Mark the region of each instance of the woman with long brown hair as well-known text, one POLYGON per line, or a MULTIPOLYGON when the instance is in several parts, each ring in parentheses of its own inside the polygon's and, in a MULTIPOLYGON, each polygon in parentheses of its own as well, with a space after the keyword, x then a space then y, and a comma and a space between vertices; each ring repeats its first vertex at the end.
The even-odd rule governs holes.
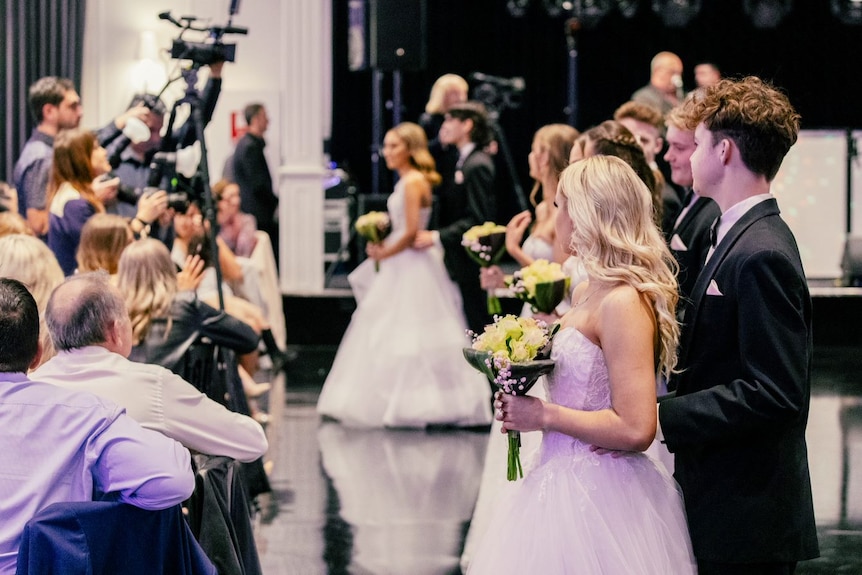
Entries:
MULTIPOLYGON (((95 213, 105 213, 104 202, 115 197, 118 182, 104 177, 112 170, 105 149, 100 145, 93 133, 78 129, 60 131, 54 141, 54 153, 51 177, 47 191, 46 202, 49 212, 48 245, 54 253, 64 273, 69 276, 76 270, 76 254, 83 226, 95 213)), ((135 219, 144 225, 152 223, 166 208, 166 193, 160 192, 141 199, 135 219)))

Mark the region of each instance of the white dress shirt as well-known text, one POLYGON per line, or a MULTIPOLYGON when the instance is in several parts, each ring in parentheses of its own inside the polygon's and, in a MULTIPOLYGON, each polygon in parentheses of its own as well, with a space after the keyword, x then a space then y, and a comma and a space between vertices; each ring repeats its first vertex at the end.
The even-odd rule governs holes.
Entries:
POLYGON ((100 346, 89 346, 80 349, 61 351, 31 374, 34 379, 70 389, 89 392, 108 399, 126 408, 128 414, 142 426, 159 432, 178 441, 190 449, 200 453, 230 457, 243 462, 255 461, 265 453, 268 444, 262 427, 250 417, 231 411, 209 398, 183 379, 169 370, 157 365, 133 362, 100 346))

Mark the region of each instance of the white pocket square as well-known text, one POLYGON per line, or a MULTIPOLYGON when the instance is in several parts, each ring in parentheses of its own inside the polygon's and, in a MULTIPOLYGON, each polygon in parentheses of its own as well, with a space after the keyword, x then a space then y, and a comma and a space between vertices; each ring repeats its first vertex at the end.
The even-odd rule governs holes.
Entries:
POLYGON ((713 278, 710 282, 706 291, 706 295, 715 296, 722 296, 724 295, 720 290, 715 280, 713 278))
POLYGON ((670 248, 679 251, 687 251, 687 247, 681 239, 678 234, 674 234, 669 244, 670 248))

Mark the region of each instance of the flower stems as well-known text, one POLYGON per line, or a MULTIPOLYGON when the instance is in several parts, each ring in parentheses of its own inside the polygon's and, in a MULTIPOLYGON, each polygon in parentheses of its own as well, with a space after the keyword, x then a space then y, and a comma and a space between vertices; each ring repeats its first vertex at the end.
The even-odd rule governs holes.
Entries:
POLYGON ((499 298, 494 294, 494 290, 487 290, 487 309, 488 315, 493 316, 502 314, 502 307, 499 298))
POLYGON ((520 432, 515 430, 508 430, 508 434, 507 481, 514 481, 519 478, 523 478, 523 471, 520 459, 520 432))

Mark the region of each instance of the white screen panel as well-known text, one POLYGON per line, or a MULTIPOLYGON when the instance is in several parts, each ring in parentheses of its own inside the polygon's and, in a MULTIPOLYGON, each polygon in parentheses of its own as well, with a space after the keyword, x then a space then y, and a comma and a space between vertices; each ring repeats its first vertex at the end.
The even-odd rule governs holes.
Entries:
POLYGON ((772 184, 771 190, 778 200, 782 216, 793 232, 798 243, 806 276, 810 278, 835 278, 841 275, 840 265, 846 234, 846 165, 847 147, 846 132, 838 130, 802 130, 798 139, 785 158, 778 174, 772 184))

